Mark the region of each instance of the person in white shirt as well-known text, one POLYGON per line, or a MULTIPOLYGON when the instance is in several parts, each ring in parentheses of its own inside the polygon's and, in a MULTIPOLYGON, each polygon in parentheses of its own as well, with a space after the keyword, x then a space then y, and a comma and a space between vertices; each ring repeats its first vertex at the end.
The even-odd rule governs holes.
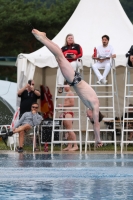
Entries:
POLYGON ((98 46, 97 49, 97 57, 95 58, 93 53, 92 58, 98 61, 96 62, 92 65, 93 70, 96 75, 98 79, 97 84, 106 84, 107 82, 106 78, 111 68, 110 58, 116 58, 116 55, 113 48, 109 43, 108 45, 109 41, 109 36, 105 35, 103 35, 102 38, 102 45, 98 46), (102 75, 100 71, 98 70, 100 69, 104 69, 104 71, 102 75))

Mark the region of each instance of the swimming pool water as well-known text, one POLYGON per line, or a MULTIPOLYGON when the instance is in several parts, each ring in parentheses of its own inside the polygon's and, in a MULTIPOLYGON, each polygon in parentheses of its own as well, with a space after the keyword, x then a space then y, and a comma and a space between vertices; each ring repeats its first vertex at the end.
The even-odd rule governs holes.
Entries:
POLYGON ((116 199, 125 200, 133 200, 133 155, 131 154, 120 155, 106 154, 47 154, 24 154, 13 153, 11 154, 0 154, 0 200, 8 200, 6 199, 15 200, 23 200, 28 199, 32 200, 36 199, 45 200, 118 200, 116 199))

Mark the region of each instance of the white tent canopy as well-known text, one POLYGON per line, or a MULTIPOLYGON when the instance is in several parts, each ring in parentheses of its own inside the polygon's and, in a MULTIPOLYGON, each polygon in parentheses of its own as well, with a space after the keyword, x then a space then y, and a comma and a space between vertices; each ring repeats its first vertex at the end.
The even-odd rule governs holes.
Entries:
POLYGON ((12 108, 12 110, 16 110, 16 106, 17 92, 17 84, 13 82, 6 81, 0 80, 0 97, 6 101, 12 108))
MULTIPOLYGON (((125 54, 128 50, 132 44, 133 38, 133 27, 130 21, 124 11, 119 1, 120 0, 80 0, 80 1, 75 11, 69 20, 63 28, 53 40, 56 43, 61 47, 64 45, 65 36, 69 33, 74 33, 75 41, 81 45, 83 49, 83 58, 82 56, 84 66, 90 66, 91 58, 93 51, 94 47, 101 44, 101 36, 105 34, 109 35, 110 39, 110 43, 114 48, 117 56, 116 61, 116 66, 120 65, 125 66, 126 61, 125 54)), ((48 66, 52 68, 57 67, 57 63, 54 57, 51 53, 46 47, 42 47, 42 48, 32 53, 28 54, 18 54, 17 65, 20 70, 24 71, 28 68, 33 72, 28 76, 33 77, 35 69, 35 65, 41 68, 48 66)), ((20 78, 20 72, 17 77, 20 78)), ((47 31, 46 29, 41 31, 47 31)))

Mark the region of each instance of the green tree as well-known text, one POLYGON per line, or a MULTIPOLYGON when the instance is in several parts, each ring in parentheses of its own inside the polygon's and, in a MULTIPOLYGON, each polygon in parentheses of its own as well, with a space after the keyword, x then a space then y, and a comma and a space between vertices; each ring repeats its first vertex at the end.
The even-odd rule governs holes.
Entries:
POLYGON ((133 0, 120 0, 120 2, 124 9, 131 22, 133 23, 133 0))
POLYGON ((30 1, 19 0, 0 0, 0 24, 1 22, 0 30, 1 34, 0 35, 0 56, 16 56, 20 53, 28 53, 32 52, 41 47, 41 44, 35 40, 31 33, 33 27, 43 31, 47 30, 47 36, 51 39, 61 30, 64 25, 68 20, 78 4, 79 0, 56 0, 48 9, 47 1, 34 0, 30 1))
MULTIPOLYGON (((1 31, 0 38, 0 56, 16 56, 20 53, 29 53, 34 51, 42 46, 40 43, 35 40, 31 33, 32 27, 34 27, 40 30, 46 30, 49 38, 52 39, 62 28, 71 16, 80 0, 18 0, 0 0, 0 25, 1 23, 0 30, 1 31)), ((133 22, 133 0, 127 1, 129 0, 120 0, 121 3, 131 21, 133 22)))

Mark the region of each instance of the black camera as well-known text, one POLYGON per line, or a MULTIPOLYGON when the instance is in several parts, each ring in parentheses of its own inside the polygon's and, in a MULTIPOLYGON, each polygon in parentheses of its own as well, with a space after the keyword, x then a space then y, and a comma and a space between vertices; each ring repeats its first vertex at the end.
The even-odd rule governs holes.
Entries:
POLYGON ((71 53, 68 53, 66 57, 66 58, 70 59, 74 59, 71 57, 75 54, 71 53))
POLYGON ((28 80, 28 84, 31 85, 31 80, 28 80))

